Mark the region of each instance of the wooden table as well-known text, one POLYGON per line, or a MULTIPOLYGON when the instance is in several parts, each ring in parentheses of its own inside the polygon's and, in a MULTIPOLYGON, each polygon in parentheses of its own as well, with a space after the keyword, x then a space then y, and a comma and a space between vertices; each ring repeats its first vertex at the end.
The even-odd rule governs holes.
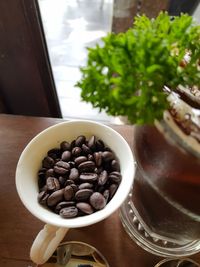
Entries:
MULTIPOLYGON (((38 133, 47 127, 63 121, 59 119, 33 117, 15 116, 0 114, 0 174, 1 172, 0 182, 0 266, 8 267, 21 267, 36 266, 29 260, 29 250, 36 235, 43 225, 43 223, 29 213, 22 204, 17 194, 15 186, 15 172, 18 159, 26 144, 38 133)), ((73 240, 74 241, 82 241, 91 244, 102 252, 107 259, 111 267, 150 267, 160 260, 160 258, 144 251, 131 240, 124 230, 117 211, 113 215, 101 222, 91 226, 77 229, 71 229, 65 239, 65 241, 73 240)), ((128 142, 132 147, 133 135, 133 128, 130 126, 111 126, 121 134, 128 142)), ((190 258, 192 258, 200 262, 200 253, 190 258)))

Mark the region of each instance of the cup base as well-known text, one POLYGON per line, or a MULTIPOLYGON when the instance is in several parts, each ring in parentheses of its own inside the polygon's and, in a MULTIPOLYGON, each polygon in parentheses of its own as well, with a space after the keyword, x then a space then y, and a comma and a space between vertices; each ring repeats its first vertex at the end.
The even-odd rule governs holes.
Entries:
POLYGON ((200 251, 200 240, 192 241, 185 244, 179 244, 172 242, 168 240, 164 237, 153 233, 145 226, 136 210, 132 201, 132 193, 128 193, 130 194, 122 205, 120 209, 120 218, 123 226, 126 231, 132 240, 134 241, 141 247, 145 250, 153 254, 164 257, 183 257, 192 255, 200 251))

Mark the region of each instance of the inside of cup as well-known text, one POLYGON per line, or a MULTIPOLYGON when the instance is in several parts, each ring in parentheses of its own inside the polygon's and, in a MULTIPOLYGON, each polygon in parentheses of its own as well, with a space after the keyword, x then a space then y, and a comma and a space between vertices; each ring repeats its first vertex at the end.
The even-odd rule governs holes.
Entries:
POLYGON ((31 140, 22 153, 17 166, 16 175, 16 184, 19 195, 26 208, 35 216, 44 222, 62 227, 79 227, 89 225, 104 219, 116 210, 122 203, 128 194, 132 184, 134 175, 134 168, 132 152, 129 146, 122 136, 112 129, 102 124, 86 121, 72 121, 58 124, 48 128, 31 140), (121 167, 122 180, 119 187, 111 201, 105 206, 105 208, 90 215, 68 219, 64 219, 38 203, 37 199, 38 195, 38 179, 37 175, 38 171, 41 167, 42 161, 50 149, 58 147, 62 141, 66 141, 70 142, 80 135, 84 135, 88 138, 94 135, 103 140, 106 145, 110 147, 118 159, 121 167))

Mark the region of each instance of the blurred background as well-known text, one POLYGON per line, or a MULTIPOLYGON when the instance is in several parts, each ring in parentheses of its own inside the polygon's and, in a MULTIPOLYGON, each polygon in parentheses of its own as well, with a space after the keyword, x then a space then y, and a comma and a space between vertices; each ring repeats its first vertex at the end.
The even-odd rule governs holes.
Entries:
POLYGON ((81 101, 80 93, 80 89, 74 86, 81 77, 79 68, 87 63, 87 51, 86 47, 92 47, 101 42, 101 38, 111 31, 116 32, 124 31, 132 25, 135 15, 140 14, 145 14, 150 17, 154 17, 162 10, 166 10, 172 15, 179 15, 182 11, 191 14, 200 24, 200 0, 85 0, 0 0, 0 31, 1 35, 0 50, 0 112, 5 113, 36 116, 53 117, 59 117, 67 119, 89 119, 104 122, 109 122, 119 124, 122 122, 118 119, 110 116, 93 108, 91 105, 81 101))

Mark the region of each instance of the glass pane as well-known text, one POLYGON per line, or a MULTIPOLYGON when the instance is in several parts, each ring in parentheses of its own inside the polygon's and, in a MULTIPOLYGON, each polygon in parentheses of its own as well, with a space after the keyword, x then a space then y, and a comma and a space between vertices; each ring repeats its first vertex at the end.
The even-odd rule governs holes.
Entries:
POLYGON ((109 116, 104 112, 99 113, 98 109, 94 109, 90 103, 82 102, 80 96, 81 90, 75 86, 76 82, 81 78, 79 67, 84 66, 87 60, 87 52, 86 47, 92 47, 99 43, 101 38, 111 31, 117 32, 124 31, 132 25, 135 15, 144 13, 150 17, 154 17, 162 10, 168 10, 171 15, 177 15, 181 12, 187 12, 195 17, 198 22, 200 22, 200 7, 199 0, 143 0, 52 0, 38 0, 46 38, 51 63, 63 118, 77 118, 97 120, 105 122, 121 123, 120 119, 109 116))
POLYGON ((86 65, 87 55, 86 47, 91 47, 100 42, 100 38, 104 36, 111 30, 113 6, 113 0, 38 0, 50 58, 55 81, 59 98, 62 114, 64 118, 77 118, 97 120, 108 122, 113 121, 113 118, 108 116, 103 112, 99 113, 98 109, 92 108, 92 105, 81 101, 80 94, 80 89, 74 86, 81 76, 79 69, 80 66, 86 65))

